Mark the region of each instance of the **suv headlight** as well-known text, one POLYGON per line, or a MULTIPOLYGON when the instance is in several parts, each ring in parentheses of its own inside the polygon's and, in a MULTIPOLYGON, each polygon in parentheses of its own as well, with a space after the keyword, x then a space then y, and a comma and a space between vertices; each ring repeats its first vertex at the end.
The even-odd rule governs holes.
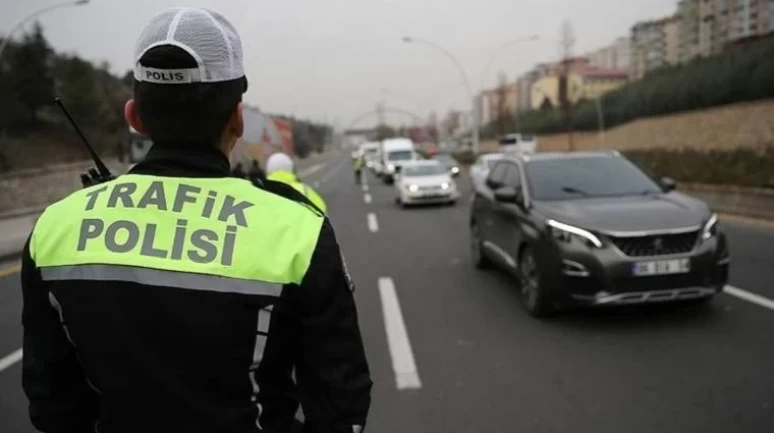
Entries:
POLYGON ((446 190, 450 189, 451 185, 449 184, 451 183, 445 182, 441 184, 441 188, 442 190, 446 190))
POLYGON ((419 189, 417 185, 413 184, 409 185, 408 184, 407 189, 411 192, 417 192, 418 190, 419 189))
POLYGON ((391 172, 394 172, 396 167, 392 164, 388 164, 387 166, 387 170, 391 172))
POLYGON ((586 230, 550 219, 547 222, 550 229, 551 236, 556 240, 569 243, 571 242, 573 237, 577 237, 584 243, 592 247, 601 248, 603 245, 599 238, 592 233, 586 230))
POLYGON ((717 229, 718 219, 716 214, 712 214, 708 221, 704 226, 702 232, 702 240, 707 240, 713 237, 717 234, 717 229))

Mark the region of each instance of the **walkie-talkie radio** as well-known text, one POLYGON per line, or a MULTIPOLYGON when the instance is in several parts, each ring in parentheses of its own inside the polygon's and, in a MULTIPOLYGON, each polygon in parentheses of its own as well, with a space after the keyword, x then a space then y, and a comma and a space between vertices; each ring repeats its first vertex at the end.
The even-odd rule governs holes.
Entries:
POLYGON ((113 180, 115 177, 95 152, 88 140, 71 115, 60 98, 56 97, 55 101, 57 105, 62 111, 81 139, 97 168, 92 167, 85 173, 81 173, 81 181, 84 187, 92 186, 113 180))

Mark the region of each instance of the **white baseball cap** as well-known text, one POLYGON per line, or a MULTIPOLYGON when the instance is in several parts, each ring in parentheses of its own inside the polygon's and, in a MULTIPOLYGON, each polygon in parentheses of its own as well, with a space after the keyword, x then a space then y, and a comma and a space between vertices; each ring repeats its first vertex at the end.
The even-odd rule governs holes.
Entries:
POLYGON ((241 40, 234 26, 220 14, 210 10, 199 8, 173 8, 156 15, 143 30, 136 46, 134 58, 134 77, 137 81, 162 84, 216 83, 235 80, 245 77, 243 62, 243 54, 241 40), (198 63, 198 68, 180 69, 161 69, 142 66, 141 60, 148 51, 158 46, 175 46, 187 52, 198 63))
POLYGON ((279 152, 271 155, 268 159, 266 165, 266 169, 267 175, 278 171, 283 171, 294 172, 294 162, 289 156, 284 153, 279 152))

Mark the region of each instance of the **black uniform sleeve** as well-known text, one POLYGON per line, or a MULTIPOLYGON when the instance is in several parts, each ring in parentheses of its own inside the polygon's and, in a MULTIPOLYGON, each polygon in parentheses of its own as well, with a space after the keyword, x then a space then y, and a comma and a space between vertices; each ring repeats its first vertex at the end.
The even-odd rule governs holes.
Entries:
POLYGON ((53 307, 49 298, 49 292, 41 278, 39 269, 30 257, 29 239, 23 251, 21 280, 23 295, 23 306, 22 321, 24 329, 22 386, 29 400, 29 412, 32 423, 37 430, 48 433, 76 433, 94 431, 94 427, 99 415, 99 402, 97 394, 88 384, 86 377, 77 357, 74 347, 68 339, 57 312, 53 307))
POLYGON ((304 433, 357 433, 364 429, 371 400, 370 394, 372 383, 362 341, 351 283, 332 227, 326 217, 310 267, 300 287, 295 290, 294 302, 300 321, 300 330, 296 367, 296 376, 300 398, 305 417, 304 433))

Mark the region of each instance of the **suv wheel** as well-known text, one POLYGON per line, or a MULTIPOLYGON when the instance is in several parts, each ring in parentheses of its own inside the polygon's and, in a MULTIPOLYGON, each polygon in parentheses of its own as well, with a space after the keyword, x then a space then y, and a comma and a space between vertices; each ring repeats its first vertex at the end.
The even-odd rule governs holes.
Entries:
POLYGON ((550 315, 553 311, 552 303, 548 296, 543 292, 539 267, 533 253, 529 247, 525 247, 520 256, 518 273, 522 304, 529 314, 535 317, 544 317, 550 315))
POLYGON ((479 269, 486 269, 491 267, 491 262, 485 254, 483 250, 483 242, 480 235, 480 230, 477 223, 473 222, 470 229, 470 243, 471 257, 475 267, 479 269))

